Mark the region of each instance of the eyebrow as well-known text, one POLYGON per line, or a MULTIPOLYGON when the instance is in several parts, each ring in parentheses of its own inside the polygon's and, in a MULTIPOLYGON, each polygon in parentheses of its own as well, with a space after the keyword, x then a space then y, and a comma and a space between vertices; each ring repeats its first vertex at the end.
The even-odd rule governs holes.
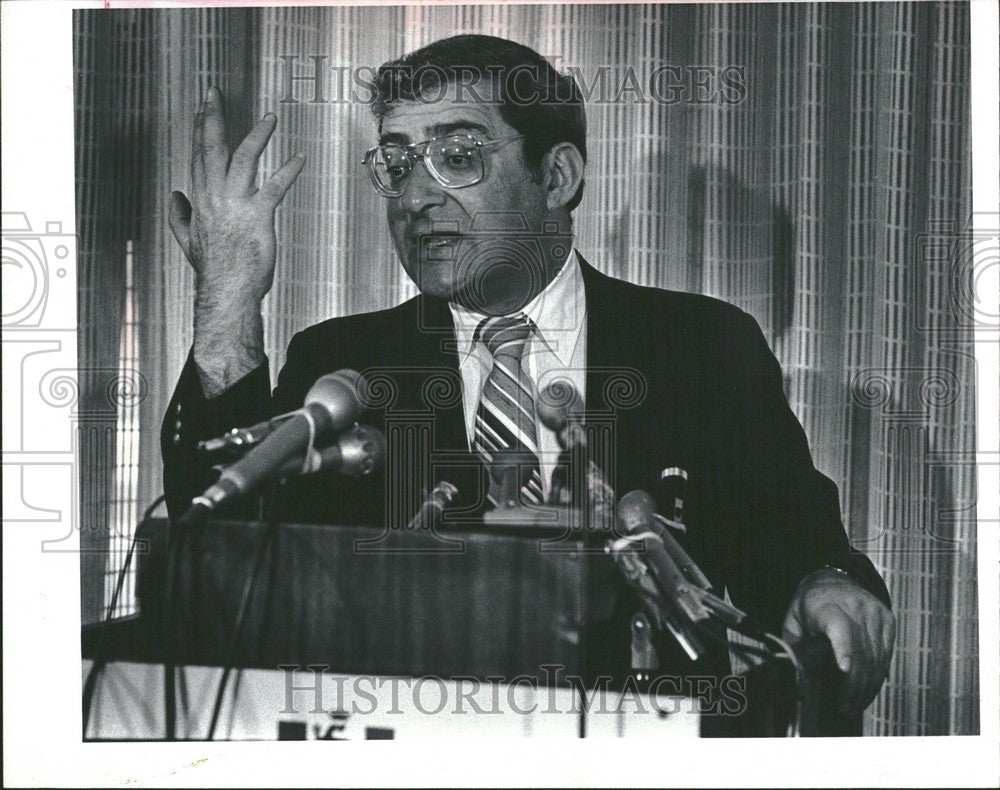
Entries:
MULTIPOLYGON (((464 131, 478 132, 488 137, 491 131, 484 125, 478 122, 467 119, 457 119, 449 122, 436 124, 430 127, 425 127, 425 133, 429 136, 425 139, 430 139, 464 131)), ((392 143, 402 145, 406 145, 410 143, 408 135, 397 132, 390 132, 381 134, 379 141, 380 144, 392 143)))
POLYGON ((474 121, 463 119, 459 119, 451 122, 438 124, 425 130, 434 137, 447 135, 460 131, 476 131, 488 136, 491 131, 484 125, 474 121))

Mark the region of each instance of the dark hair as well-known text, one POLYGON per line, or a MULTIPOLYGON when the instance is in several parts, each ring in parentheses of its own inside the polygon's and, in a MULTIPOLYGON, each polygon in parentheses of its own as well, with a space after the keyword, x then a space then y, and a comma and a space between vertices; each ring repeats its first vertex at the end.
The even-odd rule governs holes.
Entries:
MULTIPOLYGON (((376 94, 371 108, 380 127, 385 115, 400 101, 428 100, 428 96, 441 95, 449 83, 463 84, 470 88, 469 95, 483 97, 484 89, 490 90, 486 100, 497 104, 503 120, 523 136, 523 154, 528 167, 539 172, 544 155, 556 144, 566 142, 573 144, 586 162, 586 118, 581 92, 572 76, 560 74, 547 60, 530 48, 509 40, 485 35, 462 35, 439 40, 379 67, 375 80, 376 94)), ((567 205, 570 212, 580 203, 584 186, 583 181, 567 205)))

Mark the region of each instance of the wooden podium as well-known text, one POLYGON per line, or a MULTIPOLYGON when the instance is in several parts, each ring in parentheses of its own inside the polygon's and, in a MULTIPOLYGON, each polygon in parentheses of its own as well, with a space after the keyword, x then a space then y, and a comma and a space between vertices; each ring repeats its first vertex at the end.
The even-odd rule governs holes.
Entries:
MULTIPOLYGON (((599 550, 601 542, 555 517, 550 523, 495 523, 462 529, 379 530, 374 528, 211 521, 180 534, 161 519, 150 520, 137 535, 139 617, 111 628, 84 629, 84 658, 110 658, 129 689, 156 682, 156 692, 174 705, 174 667, 195 668, 206 690, 224 667, 237 667, 256 681, 268 700, 278 699, 288 672, 321 672, 344 677, 435 679, 453 686, 466 680, 508 687, 519 682, 571 696, 580 678, 590 678, 588 624, 607 619, 615 605, 615 567, 599 550)), ((858 720, 837 720, 830 700, 837 677, 827 643, 809 646, 809 682, 799 690, 790 664, 775 661, 744 675, 740 713, 701 720, 700 735, 781 735, 797 717, 805 734, 860 734, 858 720)), ((161 728, 152 712, 133 735, 105 700, 102 724, 87 737, 150 737, 161 728)), ((232 710, 243 710, 244 723, 221 737, 279 737, 275 722, 256 723, 261 707, 233 698, 232 710)), ((189 716, 178 737, 201 737, 207 726, 204 713, 191 708, 189 716)), ((621 735, 628 727, 595 718, 591 730, 602 722, 621 735)), ((244 698, 255 689, 245 682, 239 685, 244 698)))
POLYGON ((177 663, 273 668, 283 664, 320 664, 337 671, 395 675, 535 676, 543 664, 559 665, 567 672, 580 673, 580 636, 585 619, 586 563, 582 540, 553 534, 553 530, 436 532, 284 524, 271 528, 262 523, 211 521, 178 539, 168 552, 166 523, 158 519, 143 531, 150 550, 140 557, 137 588, 147 644, 168 649, 177 663), (255 567, 256 577, 238 644, 231 646, 239 605, 255 567))

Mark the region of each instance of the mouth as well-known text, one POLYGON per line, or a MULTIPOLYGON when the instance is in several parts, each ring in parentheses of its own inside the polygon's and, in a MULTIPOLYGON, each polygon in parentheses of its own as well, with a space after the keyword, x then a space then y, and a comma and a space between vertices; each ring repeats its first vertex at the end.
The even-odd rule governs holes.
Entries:
POLYGON ((441 247, 457 243, 461 238, 461 234, 456 232, 444 231, 436 231, 431 233, 418 234, 417 238, 420 244, 430 247, 441 247))
POLYGON ((416 240, 420 251, 425 260, 438 261, 453 261, 457 247, 462 238, 460 233, 449 231, 437 231, 428 233, 423 233, 416 236, 416 240))

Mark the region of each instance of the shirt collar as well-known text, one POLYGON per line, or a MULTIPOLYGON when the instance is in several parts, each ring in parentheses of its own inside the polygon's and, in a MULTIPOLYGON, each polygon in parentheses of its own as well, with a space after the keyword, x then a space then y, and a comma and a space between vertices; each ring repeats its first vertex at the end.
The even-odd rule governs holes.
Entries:
MULTIPOLYGON (((552 281, 521 310, 534 324, 537 330, 537 335, 565 366, 570 366, 577 337, 585 319, 584 286, 578 258, 575 249, 571 249, 567 258, 552 281)), ((473 351, 475 330, 486 316, 468 309, 453 302, 449 302, 455 329, 459 357, 464 358, 473 351)))

